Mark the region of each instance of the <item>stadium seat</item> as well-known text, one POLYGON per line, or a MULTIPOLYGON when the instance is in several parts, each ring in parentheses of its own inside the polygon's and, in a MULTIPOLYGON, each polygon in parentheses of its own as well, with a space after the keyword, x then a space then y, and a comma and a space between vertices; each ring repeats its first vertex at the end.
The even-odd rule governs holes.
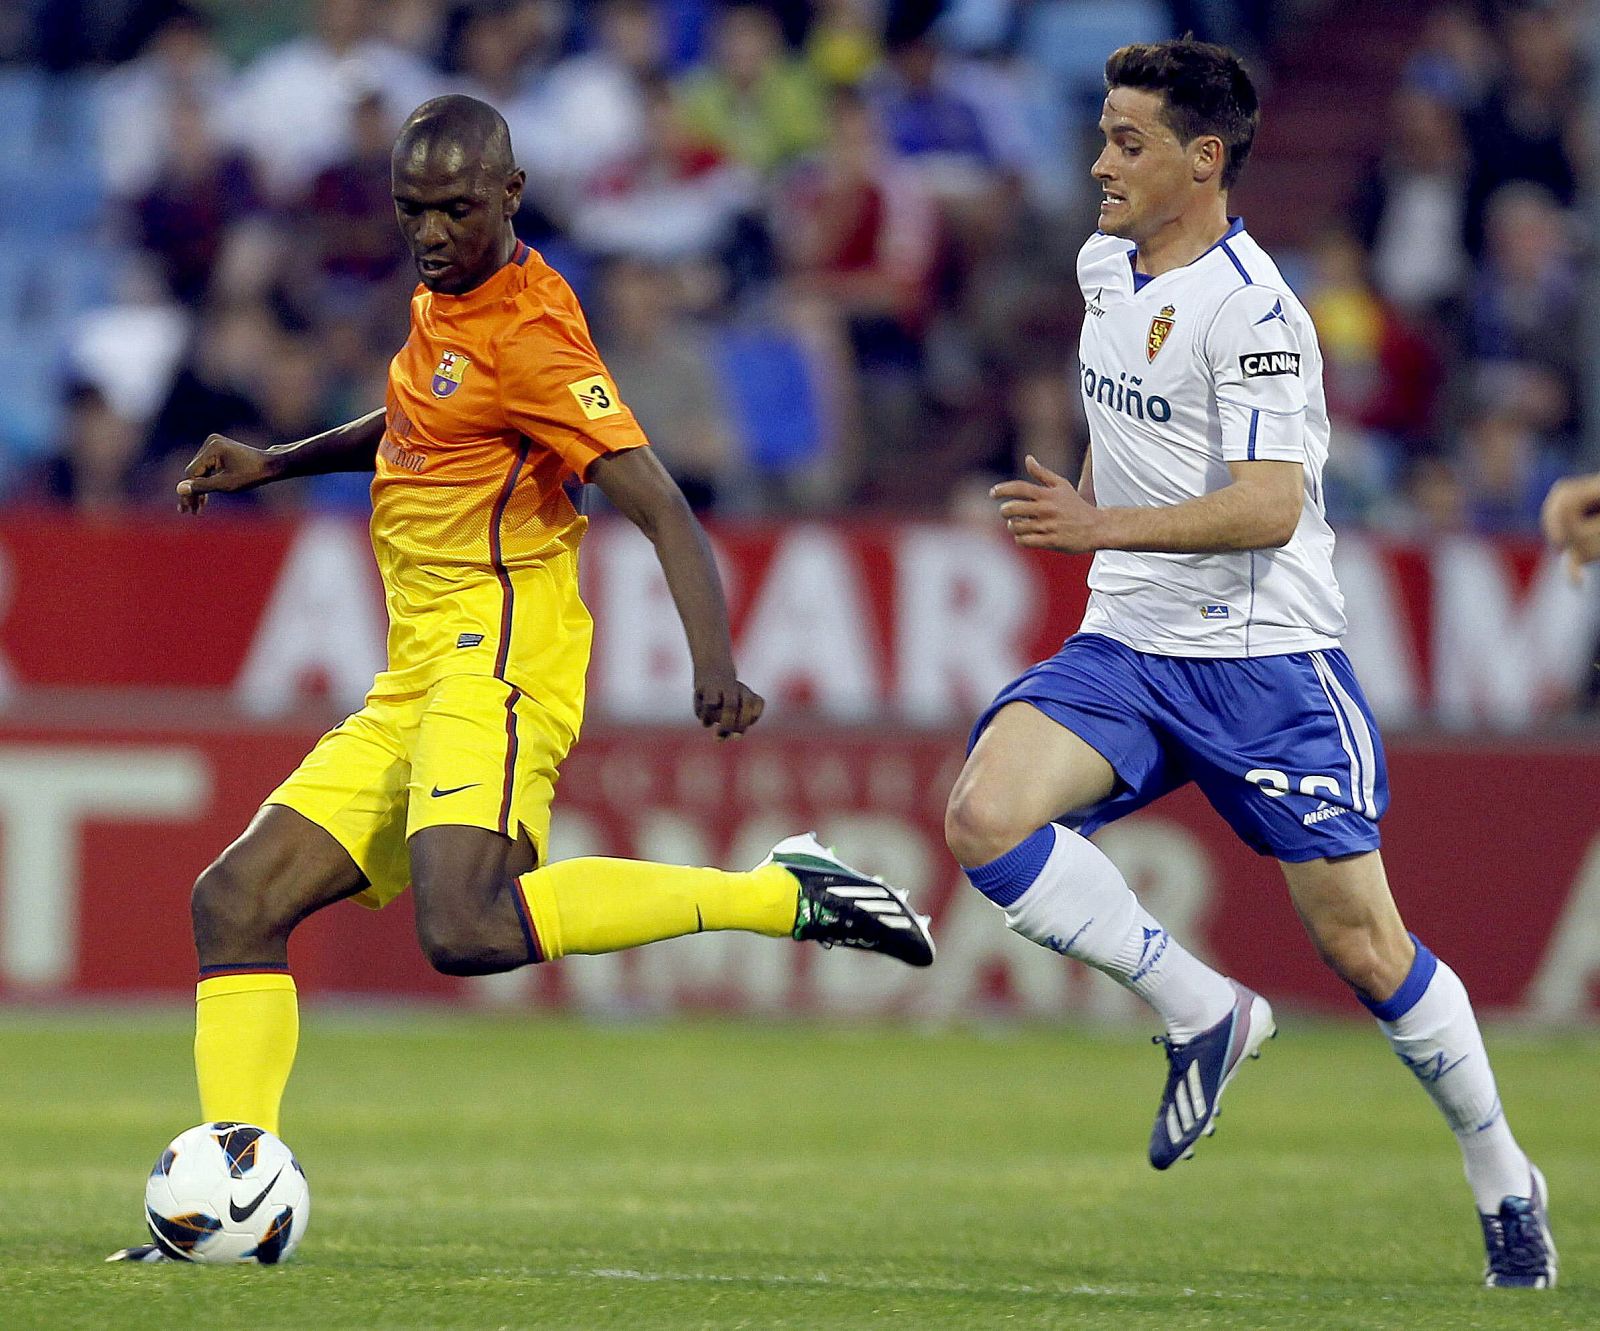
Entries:
MULTIPOLYGON (((0 410, 0 489, 4 488, 4 479, 48 452, 57 435, 61 411, 57 357, 48 353, 37 357, 37 373, 13 377, 7 385, 3 410, 0 410)), ((0 326, 0 343, 27 351, 30 347, 32 330, 0 326)))
POLYGON ((104 195, 92 169, 66 156, 52 153, 38 155, 29 163, 0 163, 0 234, 10 239, 20 236, 61 241, 85 235, 100 220, 104 195))
POLYGON ((35 150, 44 99, 46 79, 39 71, 23 68, 4 66, 0 68, 0 166, 23 165, 30 160, 35 150))
POLYGON ((822 413, 813 369, 803 348, 792 336, 773 328, 723 329, 712 350, 728 407, 748 462, 759 471, 782 474, 801 469, 816 459, 824 439, 822 413))

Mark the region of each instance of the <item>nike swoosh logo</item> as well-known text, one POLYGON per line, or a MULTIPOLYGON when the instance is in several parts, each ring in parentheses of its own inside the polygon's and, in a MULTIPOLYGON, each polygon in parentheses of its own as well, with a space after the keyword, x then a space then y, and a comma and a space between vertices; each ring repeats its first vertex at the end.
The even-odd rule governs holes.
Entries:
POLYGON ((241 1208, 230 1199, 229 1208, 231 1219, 237 1223, 241 1223, 250 1218, 265 1200, 281 1176, 282 1167, 265 1188, 261 1192, 247 1207, 241 1208))
POLYGON ((446 789, 442 789, 435 785, 431 792, 431 796, 435 798, 446 796, 471 788, 481 785, 481 783, 468 783, 468 784, 446 789))

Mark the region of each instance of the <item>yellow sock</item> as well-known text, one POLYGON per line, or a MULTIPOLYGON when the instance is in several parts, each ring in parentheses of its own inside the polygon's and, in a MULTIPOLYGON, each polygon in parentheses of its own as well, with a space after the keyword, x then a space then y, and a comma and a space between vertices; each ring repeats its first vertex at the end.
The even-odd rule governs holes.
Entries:
POLYGON ((295 1058, 298 1035, 297 995, 292 977, 285 972, 252 971, 203 977, 198 984, 194 1053, 202 1112, 206 1121, 235 1121, 255 1124, 277 1134, 281 1099, 295 1058))
POLYGON ((790 935, 798 906, 798 882, 790 872, 776 864, 743 873, 616 859, 589 857, 558 862, 523 875, 517 882, 529 913, 534 944, 540 960, 552 960, 565 955, 609 953, 672 937, 704 931, 744 930, 774 937, 790 935))

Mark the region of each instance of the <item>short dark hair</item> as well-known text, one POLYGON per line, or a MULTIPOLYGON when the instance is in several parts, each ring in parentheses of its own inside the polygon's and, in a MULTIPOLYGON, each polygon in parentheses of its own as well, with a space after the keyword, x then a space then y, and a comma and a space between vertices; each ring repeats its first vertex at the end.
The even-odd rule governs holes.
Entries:
POLYGON ((1223 46, 1188 37, 1160 42, 1125 45, 1111 54, 1104 69, 1107 91, 1119 86, 1163 93, 1166 103, 1165 122, 1185 145, 1201 135, 1216 135, 1226 147, 1221 188, 1232 189, 1249 153, 1259 121, 1259 101, 1253 84, 1239 57, 1223 46))

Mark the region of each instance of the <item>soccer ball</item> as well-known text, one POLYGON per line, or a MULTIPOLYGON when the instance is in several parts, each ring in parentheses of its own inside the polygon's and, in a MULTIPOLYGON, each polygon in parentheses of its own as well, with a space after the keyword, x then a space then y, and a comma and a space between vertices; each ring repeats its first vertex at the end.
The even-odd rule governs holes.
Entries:
POLYGON ((304 1172, 285 1143, 261 1127, 235 1122, 210 1122, 186 1130, 167 1146, 148 1178, 145 1197, 146 1217, 154 1243, 170 1258, 209 1264, 278 1263, 289 1256, 302 1238, 309 1219, 309 1191, 304 1172))

